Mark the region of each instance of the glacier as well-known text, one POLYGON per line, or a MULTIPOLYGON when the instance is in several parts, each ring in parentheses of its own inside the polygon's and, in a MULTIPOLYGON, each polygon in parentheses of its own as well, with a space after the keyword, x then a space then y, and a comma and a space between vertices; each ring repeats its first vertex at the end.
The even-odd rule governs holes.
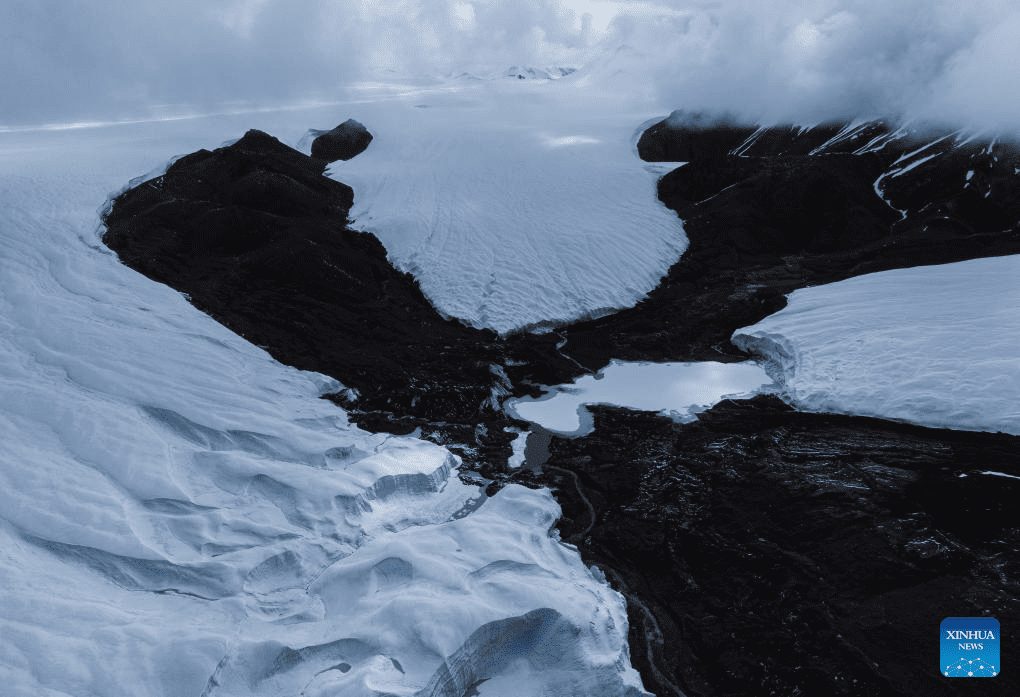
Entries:
POLYGON ((853 414, 899 420, 932 427, 1020 434, 1020 310, 1020 256, 1013 255, 878 272, 792 292, 786 308, 734 333, 732 343, 757 356, 781 386, 784 397, 800 410, 853 414))
POLYGON ((353 228, 374 233, 385 245, 392 264, 416 276, 426 296, 440 312, 475 327, 509 332, 540 324, 563 323, 631 306, 653 288, 688 245, 679 219, 657 200, 655 185, 663 165, 650 167, 635 154, 640 125, 656 113, 618 96, 602 95, 575 82, 573 75, 554 81, 499 81, 394 95, 353 105, 350 113, 376 136, 368 150, 352 160, 332 164, 327 174, 354 188, 353 228))
POLYGON ((625 599, 584 566, 576 549, 548 535, 560 511, 550 492, 510 485, 491 498, 456 477, 458 459, 443 448, 414 438, 367 433, 349 424, 343 411, 318 396, 344 387, 331 378, 286 367, 189 305, 184 296, 121 265, 99 241, 97 207, 135 175, 162 168, 171 156, 238 135, 254 123, 297 141, 309 124, 321 123, 335 108, 61 129, 8 131, 0 135, 0 433, 5 446, 0 459, 0 676, 8 695, 224 695, 241 694, 450 695, 474 686, 484 694, 567 694, 646 695, 628 657, 625 599))

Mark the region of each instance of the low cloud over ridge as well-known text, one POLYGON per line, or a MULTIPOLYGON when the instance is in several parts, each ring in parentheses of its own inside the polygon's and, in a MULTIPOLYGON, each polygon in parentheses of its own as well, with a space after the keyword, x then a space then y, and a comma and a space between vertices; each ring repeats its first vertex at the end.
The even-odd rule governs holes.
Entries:
POLYGON ((345 85, 384 74, 443 76, 460 72, 495 73, 513 65, 589 67, 588 79, 614 90, 636 90, 665 110, 680 108, 729 112, 751 119, 812 121, 859 116, 899 115, 1020 131, 1020 89, 1013 78, 1020 63, 1020 9, 1006 0, 975 0, 964 4, 942 0, 783 0, 767 3, 750 0, 723 0, 715 3, 522 0, 513 3, 490 0, 184 0, 138 3, 127 0, 13 0, 0 7, 0 126, 104 119, 137 118, 184 111, 208 111, 233 106, 273 106, 301 101, 341 99, 345 85), (604 31, 582 12, 619 12, 604 31))

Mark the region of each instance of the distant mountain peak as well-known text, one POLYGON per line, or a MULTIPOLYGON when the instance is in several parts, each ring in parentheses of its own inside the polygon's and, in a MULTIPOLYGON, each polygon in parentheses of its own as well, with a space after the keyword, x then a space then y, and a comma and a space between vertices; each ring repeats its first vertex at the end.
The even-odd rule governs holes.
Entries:
POLYGON ((568 67, 545 67, 519 66, 512 66, 504 72, 503 77, 517 79, 540 79, 553 80, 561 78, 576 72, 576 68, 568 67))

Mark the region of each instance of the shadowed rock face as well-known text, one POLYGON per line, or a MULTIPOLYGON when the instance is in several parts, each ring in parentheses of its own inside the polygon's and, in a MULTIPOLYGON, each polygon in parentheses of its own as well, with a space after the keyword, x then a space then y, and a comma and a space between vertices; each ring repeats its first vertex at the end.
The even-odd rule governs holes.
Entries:
POLYGON ((105 242, 131 267, 188 295, 194 305, 289 365, 330 374, 355 391, 330 396, 363 428, 419 435, 447 447, 490 481, 490 494, 509 481, 553 488, 565 512, 559 530, 628 597, 633 658, 649 690, 661 695, 828 694, 868 695, 1017 694, 1019 686, 1009 670, 989 681, 943 680, 937 674, 936 625, 946 616, 990 614, 1009 627, 1020 621, 1017 594, 1020 518, 1013 507, 1016 480, 980 473, 989 470, 1020 476, 1020 438, 922 429, 869 419, 796 413, 770 398, 723 403, 684 426, 648 414, 597 408, 594 433, 578 440, 553 439, 542 472, 507 469, 513 426, 528 427, 497 410, 500 400, 568 381, 611 360, 743 360, 729 336, 784 306, 786 292, 881 270, 1020 252, 1020 150, 1010 142, 963 142, 952 135, 896 132, 883 123, 767 129, 677 114, 645 131, 637 147, 646 160, 690 162, 659 180, 659 198, 682 217, 691 247, 647 299, 632 309, 546 334, 502 337, 443 318, 429 305, 412 278, 392 268, 378 239, 347 227, 352 190, 321 175, 325 164, 254 130, 232 146, 185 156, 159 177, 117 196, 106 216, 105 242))
POLYGON ((758 129, 752 125, 740 124, 729 118, 677 111, 667 119, 653 125, 643 132, 637 144, 638 154, 645 161, 658 162, 722 161, 730 152, 741 144, 758 129), (677 133, 696 133, 698 137, 677 137, 677 133))
POLYGON ((888 695, 1016 694, 1020 677, 1002 672, 994 685, 942 678, 938 673, 938 625, 946 616, 989 616, 1017 621, 1020 586, 1020 530, 1013 502, 1020 493, 1020 480, 981 473, 992 470, 1020 478, 1017 437, 921 428, 868 418, 797 413, 775 398, 762 396, 747 401, 722 403, 685 425, 654 414, 594 406, 596 432, 575 440, 553 437, 546 469, 565 513, 558 526, 565 539, 576 544, 588 563, 597 563, 630 600, 631 654, 650 692, 672 695, 671 682, 689 695, 821 694, 888 695))
POLYGON ((311 148, 312 157, 330 162, 338 160, 349 160, 366 150, 373 139, 373 137, 363 124, 353 119, 349 119, 332 130, 320 134, 313 140, 311 148))

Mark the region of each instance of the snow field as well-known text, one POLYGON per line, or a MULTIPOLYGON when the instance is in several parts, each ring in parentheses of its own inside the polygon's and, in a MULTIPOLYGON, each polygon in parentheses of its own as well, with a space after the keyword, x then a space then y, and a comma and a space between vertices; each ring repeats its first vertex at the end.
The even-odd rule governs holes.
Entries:
POLYGON ((624 600, 587 571, 576 552, 547 536, 559 509, 550 494, 511 486, 478 507, 480 491, 455 477, 457 460, 443 448, 414 439, 368 434, 348 424, 344 412, 317 396, 342 387, 330 378, 285 367, 187 304, 179 294, 124 267, 98 242, 96 207, 131 178, 160 166, 171 155, 217 145, 253 126, 296 139, 309 125, 322 125, 321 112, 292 112, 79 130, 0 133, 0 462, 0 677, 7 695, 145 695, 416 694, 449 694, 434 678, 456 660, 460 674, 494 677, 504 670, 522 671, 538 693, 627 695, 640 681, 627 656, 624 600), (545 609, 538 617, 541 637, 513 664, 498 639, 482 641, 475 635, 487 626, 545 609), (570 636, 560 664, 543 659, 555 636, 570 636))
POLYGON ((737 330, 732 337, 734 344, 761 357, 793 406, 808 411, 837 412, 901 420, 926 426, 1020 434, 1020 256, 1006 256, 876 273, 792 292, 787 307, 752 326, 737 330))

